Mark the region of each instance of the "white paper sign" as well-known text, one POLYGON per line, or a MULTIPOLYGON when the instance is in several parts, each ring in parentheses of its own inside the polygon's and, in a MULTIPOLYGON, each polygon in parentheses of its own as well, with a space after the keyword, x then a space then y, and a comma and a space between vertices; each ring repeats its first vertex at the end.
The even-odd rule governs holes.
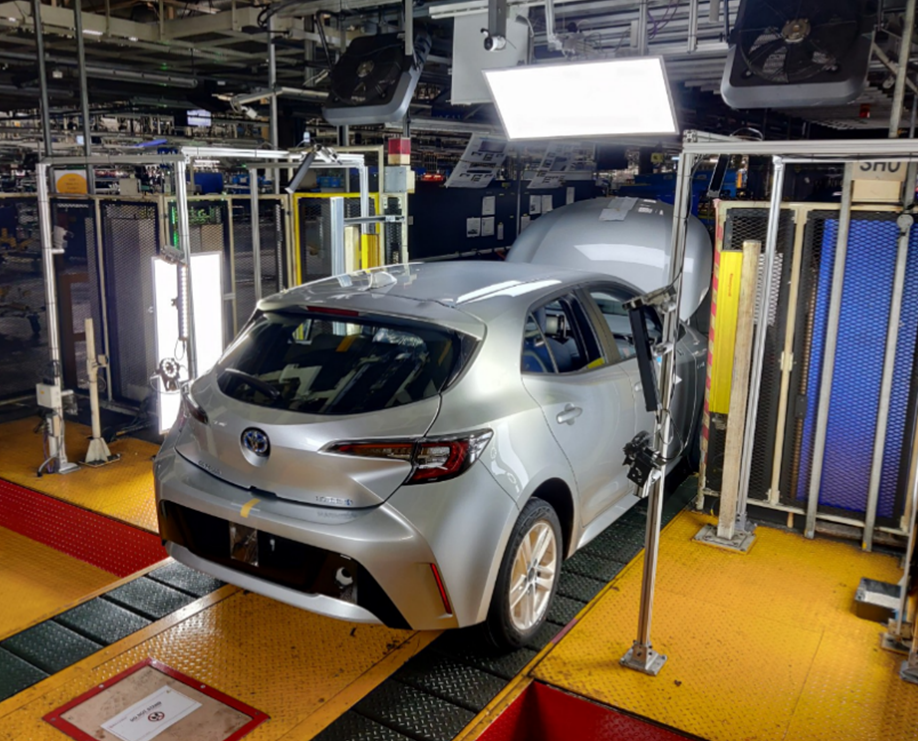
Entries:
POLYGON ((494 236, 495 232, 495 219, 494 215, 489 217, 485 217, 481 219, 481 236, 483 237, 494 236))
POLYGON ((191 699, 168 686, 164 686, 123 711, 101 725, 102 729, 111 733, 124 741, 149 741, 200 707, 201 703, 191 699))
POLYGON ((537 195, 531 195, 530 200, 529 215, 536 215, 541 213, 541 205, 542 201, 541 196, 537 195))
POLYGON ((566 205, 573 204, 575 202, 576 194, 575 188, 572 186, 568 186, 566 189, 566 205))
POLYGON ((473 238, 481 236, 481 227, 482 219, 478 217, 469 217, 467 220, 467 238, 473 238))
POLYGON ((496 213, 496 196, 485 196, 482 200, 482 216, 494 216, 496 213))
POLYGON ((546 195, 543 195, 541 199, 541 209, 543 213, 547 213, 553 211, 553 196, 550 194, 546 195))
POLYGON ((496 175, 506 156, 507 141, 501 138, 489 137, 473 134, 459 162, 446 182, 445 187, 482 188, 487 187, 496 175))

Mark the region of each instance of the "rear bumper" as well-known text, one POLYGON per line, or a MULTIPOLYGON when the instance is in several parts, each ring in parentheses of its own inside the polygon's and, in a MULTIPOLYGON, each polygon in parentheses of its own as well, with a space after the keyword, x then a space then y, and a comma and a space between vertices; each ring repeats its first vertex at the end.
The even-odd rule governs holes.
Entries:
POLYGON ((418 629, 442 629, 475 624, 484 618, 504 545, 519 511, 483 466, 477 465, 453 481, 402 488, 385 503, 372 509, 329 509, 272 498, 255 499, 252 493, 219 480, 166 448, 157 457, 155 468, 157 509, 168 552, 179 561, 221 579, 294 606, 339 619, 357 622, 383 622, 391 626, 418 629), (357 585, 357 602, 310 591, 308 586, 296 588, 275 578, 264 578, 257 568, 240 568, 228 558, 229 538, 227 525, 227 558, 209 558, 206 554, 214 552, 176 535, 176 521, 166 521, 170 513, 185 509, 224 521, 237 523, 332 556, 350 558, 367 577, 357 585), (452 612, 446 613, 430 564, 436 564, 443 578, 452 612))
POLYGON ((199 557, 186 548, 168 541, 165 548, 171 557, 188 566, 245 589, 309 611, 350 622, 376 624, 381 622, 372 612, 355 604, 323 595, 299 593, 291 589, 279 586, 267 581, 215 563, 199 557))

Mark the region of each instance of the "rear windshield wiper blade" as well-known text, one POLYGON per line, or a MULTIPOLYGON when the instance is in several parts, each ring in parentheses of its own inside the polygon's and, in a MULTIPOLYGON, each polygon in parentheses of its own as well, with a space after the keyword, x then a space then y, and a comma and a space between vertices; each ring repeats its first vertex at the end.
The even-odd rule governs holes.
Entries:
POLYGON ((233 368, 225 368, 221 374, 229 374, 241 379, 246 383, 269 396, 272 401, 280 397, 280 392, 275 388, 266 382, 258 378, 243 371, 233 368))

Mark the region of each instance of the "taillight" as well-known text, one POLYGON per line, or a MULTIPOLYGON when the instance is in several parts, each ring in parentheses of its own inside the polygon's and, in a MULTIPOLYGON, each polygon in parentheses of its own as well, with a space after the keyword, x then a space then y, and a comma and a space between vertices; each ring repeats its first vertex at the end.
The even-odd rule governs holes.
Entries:
POLYGON ((200 407, 194 399, 190 391, 190 384, 186 384, 181 388, 182 405, 185 412, 190 416, 199 422, 206 425, 209 421, 206 413, 202 407, 200 407))
POLYGON ((436 438, 425 438, 414 441, 403 440, 393 441, 341 442, 330 445, 325 450, 332 453, 374 458, 387 458, 411 463, 413 467, 411 474, 405 483, 412 484, 440 481, 456 477, 465 471, 478 459, 493 435, 489 429, 464 435, 436 438))

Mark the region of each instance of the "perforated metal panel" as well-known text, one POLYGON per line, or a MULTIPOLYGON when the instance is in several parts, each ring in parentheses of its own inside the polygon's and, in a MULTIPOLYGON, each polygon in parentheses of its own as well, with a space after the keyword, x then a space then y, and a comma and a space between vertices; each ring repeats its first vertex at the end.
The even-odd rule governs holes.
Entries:
MULTIPOLYGON (((821 508, 862 514, 866 510, 891 298, 897 250, 898 231, 895 213, 860 214, 853 215, 850 229, 830 405, 819 499, 821 508)), ((813 229, 813 237, 821 239, 819 279, 815 294, 806 393, 806 413, 801 438, 800 471, 796 484, 796 498, 806 500, 811 480, 820 380, 824 364, 824 348, 838 227, 837 213, 828 218, 816 213, 812 218, 825 220, 822 230, 813 229)), ((918 264, 913 256, 909 263, 910 274, 901 304, 905 309, 899 329, 903 344, 897 358, 893 386, 895 397, 891 402, 878 515, 887 518, 894 516, 895 491, 904 427, 904 411, 911 361, 916 320, 914 305, 918 300, 918 264)))
POLYGON ((40 381, 45 371, 49 357, 44 307, 45 303, 36 199, 32 197, 0 197, 0 397, 11 397, 34 393, 34 385, 40 381))
POLYGON ((105 283, 108 300, 108 312, 113 392, 116 397, 127 401, 142 402, 150 392, 149 378, 157 363, 154 350, 154 316, 149 310, 153 303, 151 259, 157 255, 160 241, 159 209, 156 201, 105 201, 101 203, 103 244, 105 259, 105 283))
POLYGON ((59 229, 65 251, 63 258, 57 260, 57 277, 62 355, 65 385, 88 388, 88 376, 86 370, 85 318, 93 318, 96 337, 96 348, 99 353, 104 352, 104 326, 102 320, 99 282, 97 269, 96 214, 94 200, 87 198, 51 197, 51 221, 53 229, 59 229))
MULTIPOLYGON (((762 374, 759 384, 759 402, 749 486, 749 499, 766 500, 771 483, 772 464, 775 447, 775 426, 780 398, 781 373, 780 360, 785 341, 787 312, 787 294, 790 283, 794 230, 793 212, 782 208, 772 276, 771 292, 766 298, 762 295, 764 280, 764 254, 760 259, 757 286, 757 307, 766 299, 768 307, 762 374)), ((769 208, 728 208, 724 229, 724 249, 741 250, 745 240, 756 240, 764 244, 767 237, 769 208)), ((727 431, 727 415, 711 414, 706 462, 706 485, 709 490, 719 491, 722 483, 723 458, 727 431)))
POLYGON ((259 204, 259 230, 261 245, 261 268, 262 296, 269 296, 281 290, 285 285, 285 270, 286 238, 284 226, 284 210, 282 200, 260 199, 259 204))

